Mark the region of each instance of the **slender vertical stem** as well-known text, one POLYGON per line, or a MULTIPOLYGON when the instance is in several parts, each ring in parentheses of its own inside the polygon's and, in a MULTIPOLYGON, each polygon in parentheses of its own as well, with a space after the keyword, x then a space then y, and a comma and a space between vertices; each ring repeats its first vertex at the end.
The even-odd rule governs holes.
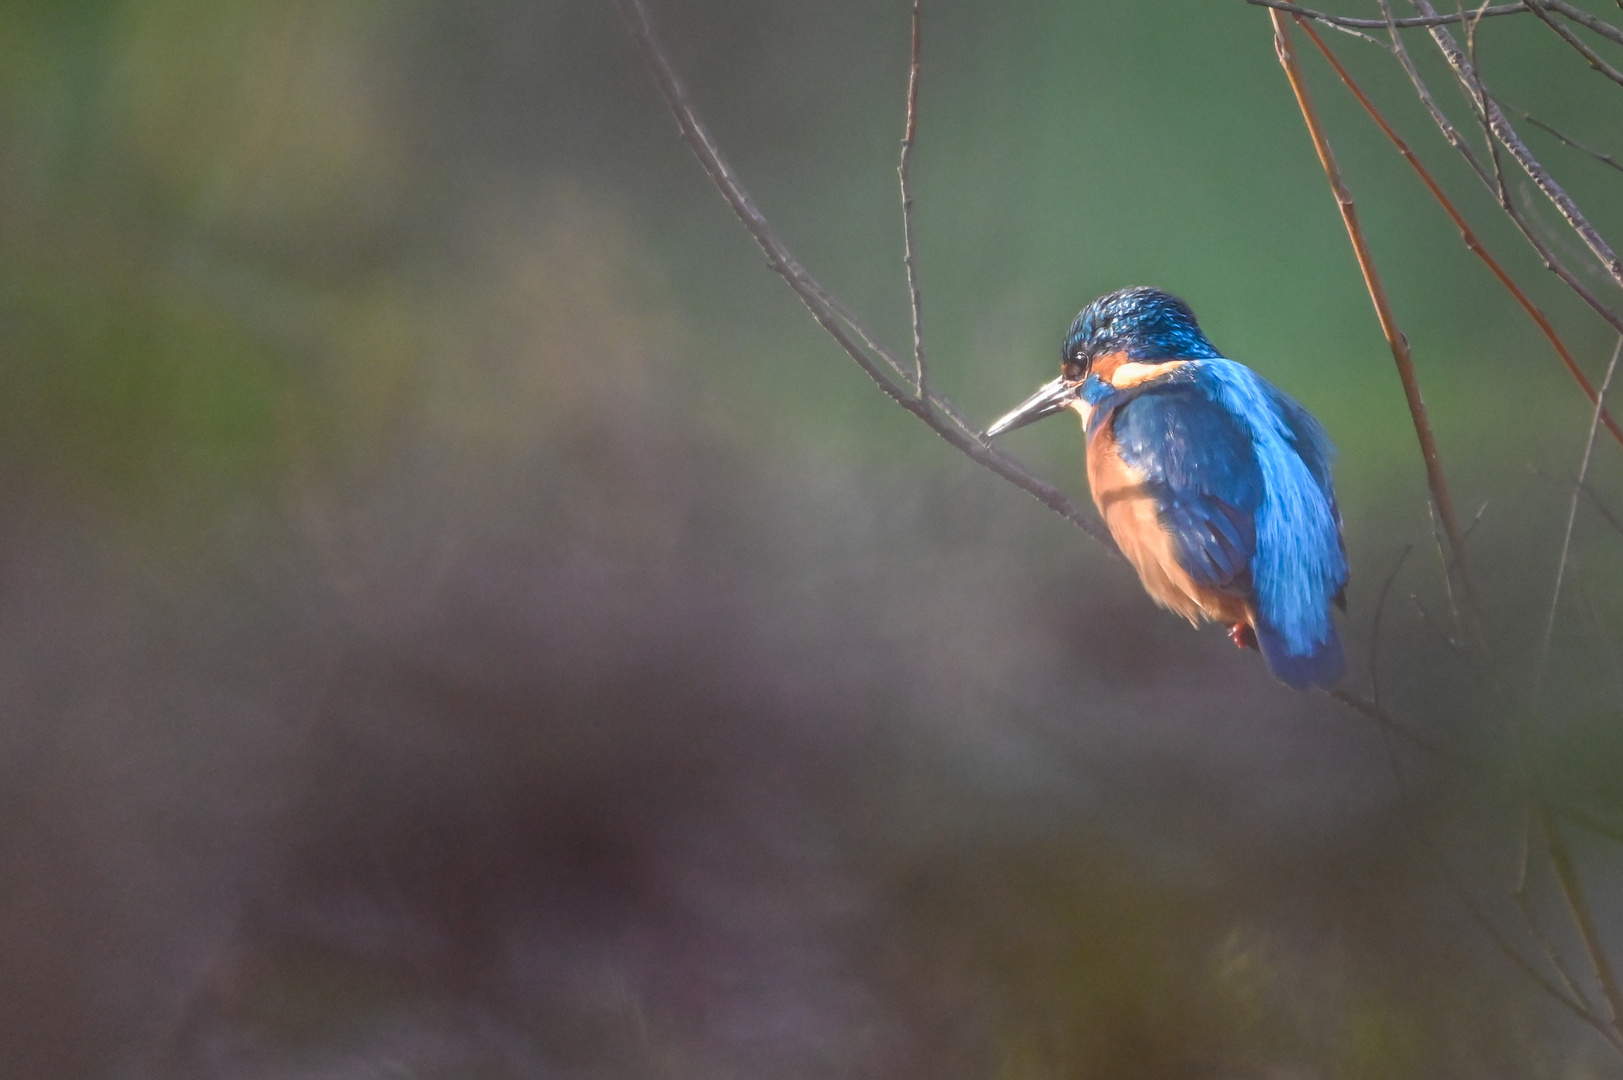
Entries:
POLYGON ((1607 1005, 1607 1018, 1615 1035, 1620 1033, 1619 1021, 1623 1018, 1623 994, 1600 939, 1570 852, 1566 845, 1553 811, 1547 807, 1539 806, 1538 814, 1546 846, 1555 874, 1600 986, 1607 1005))
POLYGON ((1534 686, 1533 700, 1535 710, 1540 697, 1553 634, 1553 630, 1567 567, 1580 494, 1586 482, 1605 396, 1612 383, 1620 356, 1623 352, 1623 337, 1620 338, 1606 370, 1592 419, 1577 479, 1573 487, 1555 583, 1543 637, 1534 686))
POLYGON ((919 401, 929 402, 927 364, 923 336, 920 290, 917 277, 915 246, 914 202, 911 188, 910 165, 916 136, 920 57, 922 0, 913 0, 911 14, 911 48, 904 134, 898 168, 904 229, 904 259, 910 302, 915 365, 915 378, 919 401))
POLYGON ((1337 203, 1378 318, 1394 358, 1424 460, 1430 492, 1463 584, 1475 623, 1480 609, 1473 573, 1414 367, 1408 341, 1398 326, 1357 217, 1354 201, 1344 182, 1292 48, 1286 15, 1271 9, 1277 54, 1292 88, 1337 203))
POLYGON ((1379 651, 1381 630, 1386 603, 1392 586, 1413 548, 1412 543, 1404 549, 1382 586, 1373 614, 1368 664, 1371 684, 1371 699, 1376 708, 1382 708, 1379 669, 1379 651))

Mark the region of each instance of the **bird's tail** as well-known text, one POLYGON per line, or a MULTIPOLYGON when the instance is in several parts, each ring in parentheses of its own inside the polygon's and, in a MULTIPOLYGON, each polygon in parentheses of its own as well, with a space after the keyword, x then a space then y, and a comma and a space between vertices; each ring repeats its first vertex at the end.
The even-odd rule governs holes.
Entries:
POLYGON ((1325 640, 1313 646, 1305 653, 1291 652, 1283 636, 1266 622, 1258 620, 1254 627, 1258 645, 1268 667, 1276 678, 1298 690, 1304 690, 1313 685, 1329 688, 1342 676, 1345 666, 1344 653, 1336 626, 1326 611, 1328 634, 1325 640))

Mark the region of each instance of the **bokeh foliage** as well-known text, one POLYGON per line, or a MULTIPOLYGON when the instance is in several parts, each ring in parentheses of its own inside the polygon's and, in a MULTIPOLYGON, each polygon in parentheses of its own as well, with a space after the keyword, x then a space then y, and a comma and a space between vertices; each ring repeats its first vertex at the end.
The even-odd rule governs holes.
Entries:
MULTIPOLYGON (((35 1076, 352 1075, 1362 1077, 1602 1074, 1605 1054, 1483 942, 1411 827, 1425 824, 1471 889, 1497 898, 1513 859, 1514 813, 1500 788, 1404 750, 1413 798, 1397 796, 1379 736, 1329 702, 1276 687, 1253 658, 1154 611, 1117 561, 1022 496, 964 462, 867 387, 773 277, 684 152, 609 4, 504 0, 12 0, 0 6, 0 441, 5 543, 0 590, 0 1073, 35 1076)), ((1240 3, 1120 4, 928 2, 923 117, 915 169, 925 309, 936 382, 978 418, 995 416, 1051 372, 1061 331, 1087 297, 1139 281, 1185 295, 1218 345, 1302 398, 1332 431, 1355 574, 1347 635, 1362 668, 1381 582, 1411 544, 1383 626, 1389 701, 1434 736, 1498 763, 1473 682, 1429 620, 1447 621, 1419 463, 1395 376, 1259 11, 1240 3)), ((1415 353, 1461 504, 1487 507, 1473 537, 1512 678, 1531 672, 1589 408, 1360 112, 1316 69, 1319 97, 1415 353)), ((698 102, 760 203, 805 263, 899 346, 907 334, 894 169, 906 59, 906 4, 683 1, 654 8, 698 102)), ((1618 534, 1586 511, 1546 692, 1553 776, 1593 808, 1618 812, 1618 534)), ((1612 341, 1537 265, 1437 141, 1388 60, 1361 41, 1334 41, 1598 375, 1612 341)), ((1482 28, 1482 60, 1507 98, 1604 150, 1621 101, 1538 28, 1505 18, 1482 28)), ((1604 231, 1623 225, 1614 173, 1552 144, 1541 148, 1604 231)), ((1010 443, 1080 498, 1076 433, 1056 422, 1010 443)), ((1592 484, 1603 502, 1623 506, 1617 447, 1600 445, 1592 484)), ((1617 852, 1584 849, 1602 886, 1617 852)))

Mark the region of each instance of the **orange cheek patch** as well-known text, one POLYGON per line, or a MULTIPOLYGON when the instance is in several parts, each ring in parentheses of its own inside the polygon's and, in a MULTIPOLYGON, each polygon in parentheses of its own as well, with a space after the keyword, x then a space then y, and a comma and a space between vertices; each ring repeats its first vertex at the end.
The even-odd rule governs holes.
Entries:
POLYGON ((1112 383, 1115 372, 1122 367, 1131 363, 1126 352, 1115 352, 1096 356, 1092 361, 1089 373, 1107 383, 1112 383))
MULTIPOLYGON (((1117 389, 1129 389, 1167 374, 1182 366, 1183 361, 1175 360, 1166 362, 1153 364, 1132 361, 1120 362, 1109 372, 1108 382, 1117 389)), ((1112 357, 1125 355, 1112 353, 1112 357)))

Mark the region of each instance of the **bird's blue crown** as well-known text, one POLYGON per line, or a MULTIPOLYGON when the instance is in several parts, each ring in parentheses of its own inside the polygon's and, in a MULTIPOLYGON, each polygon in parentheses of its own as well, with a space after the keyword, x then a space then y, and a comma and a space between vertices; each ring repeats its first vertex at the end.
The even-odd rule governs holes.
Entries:
POLYGON ((1210 358, 1221 356, 1201 331, 1192 311, 1181 299, 1153 287, 1139 286, 1118 290, 1095 299, 1079 312, 1065 340, 1062 362, 1077 361, 1087 363, 1101 355, 1124 351, 1131 360, 1150 361, 1210 358))

